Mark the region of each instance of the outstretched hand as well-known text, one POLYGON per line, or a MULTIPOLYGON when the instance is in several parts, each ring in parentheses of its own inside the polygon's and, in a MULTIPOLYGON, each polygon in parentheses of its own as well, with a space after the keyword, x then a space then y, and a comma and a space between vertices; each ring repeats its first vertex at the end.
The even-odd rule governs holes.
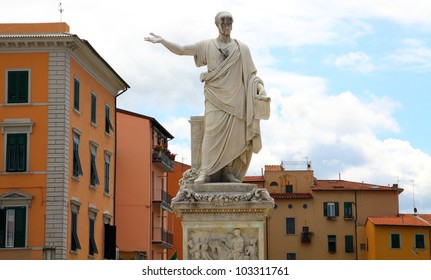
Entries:
POLYGON ((147 41, 154 43, 160 43, 163 39, 162 37, 151 32, 149 37, 144 37, 144 40, 147 41))

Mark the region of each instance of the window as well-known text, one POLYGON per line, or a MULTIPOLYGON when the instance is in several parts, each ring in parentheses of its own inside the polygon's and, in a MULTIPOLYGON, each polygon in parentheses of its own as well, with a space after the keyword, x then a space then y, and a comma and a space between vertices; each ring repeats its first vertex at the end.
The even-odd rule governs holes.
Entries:
POLYGON ((105 108, 105 133, 109 134, 110 132, 110 130, 114 130, 114 129, 110 120, 110 109, 109 105, 106 105, 105 108))
POLYGON ((344 202, 344 218, 352 218, 353 216, 352 206, 352 202, 344 202))
POLYGON ((335 253, 336 251, 336 236, 334 235, 328 235, 328 252, 331 253, 335 253))
POLYGON ((27 206, 17 206, 15 207, 4 207, 0 209, 0 248, 11 248, 26 247, 26 226, 27 206))
POLYGON ((73 177, 78 178, 78 177, 83 175, 83 173, 80 160, 79 151, 79 136, 76 134, 74 134, 73 143, 73 177))
POLYGON ((78 235, 78 215, 81 203, 82 202, 80 202, 74 198, 72 198, 71 205, 71 249, 72 251, 76 251, 81 248, 81 247, 78 235))
POLYGON ((12 134, 7 134, 6 155, 6 172, 23 172, 27 170, 27 133, 14 133, 12 134))
POLYGON ((93 255, 98 253, 98 251, 94 236, 95 234, 95 220, 90 218, 89 223, 89 255, 93 256, 93 255))
POLYGON ((80 83, 78 79, 76 77, 74 80, 74 109, 79 112, 80 108, 80 83))
POLYGON ((391 248, 393 249, 397 249, 401 248, 400 234, 394 233, 392 233, 391 236, 391 248))
POLYGON ((7 73, 7 103, 29 103, 29 70, 8 70, 7 73))
POLYGON ((96 96, 93 92, 91 95, 91 123, 96 124, 96 102, 97 104, 96 96))
POLYGON ((296 260, 296 253, 287 253, 287 260, 296 260))
POLYGON ((352 235, 345 235, 345 252, 348 253, 352 253, 354 252, 354 248, 353 237, 352 235))
POLYGON ((90 151, 90 185, 92 186, 99 185, 99 179, 96 166, 96 155, 97 147, 94 145, 96 144, 91 144, 90 151))
POLYGON ((334 217, 339 216, 339 203, 337 202, 324 202, 324 216, 329 217, 334 217))
POLYGON ((274 181, 270 183, 270 186, 273 187, 278 187, 278 183, 274 181))
POLYGON ((104 190, 105 194, 109 194, 110 192, 110 159, 111 155, 107 152, 105 152, 105 159, 104 170, 105 174, 104 179, 104 190))
POLYGON ((425 235, 423 234, 415 234, 415 249, 425 249, 425 235))
POLYGON ((286 234, 295 234, 295 218, 286 218, 286 234))
POLYGON ((292 193, 293 191, 293 185, 292 185, 288 184, 290 185, 285 185, 285 192, 288 193, 292 193))

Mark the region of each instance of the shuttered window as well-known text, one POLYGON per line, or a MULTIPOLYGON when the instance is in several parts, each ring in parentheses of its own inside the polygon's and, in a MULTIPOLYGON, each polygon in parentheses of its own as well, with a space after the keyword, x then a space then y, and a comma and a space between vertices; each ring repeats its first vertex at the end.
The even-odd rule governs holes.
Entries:
POLYGON ((29 71, 8 71, 7 84, 7 93, 8 97, 7 102, 10 103, 29 103, 29 71))
POLYGON ((17 134, 7 134, 6 155, 6 172, 23 172, 27 170, 27 134, 23 133, 19 133, 17 134))

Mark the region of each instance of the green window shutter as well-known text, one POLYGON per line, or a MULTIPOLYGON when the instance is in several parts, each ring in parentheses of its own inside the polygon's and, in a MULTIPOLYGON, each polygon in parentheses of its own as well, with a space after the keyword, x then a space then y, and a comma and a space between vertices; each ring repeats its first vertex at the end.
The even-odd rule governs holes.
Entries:
POLYGON ((339 203, 337 202, 335 202, 335 216, 339 216, 339 203))
POLYGON ((344 216, 345 218, 349 218, 353 217, 352 204, 352 202, 344 202, 344 216))
POLYGON ((96 158, 95 154, 91 153, 91 157, 90 176, 90 183, 92 186, 100 184, 98 175, 96 165, 96 158))
POLYGON ((29 81, 29 71, 8 71, 8 103, 28 103, 29 81))
POLYGON ((97 102, 96 96, 95 94, 91 94, 91 122, 95 124, 96 124, 96 100, 97 102))
POLYGON ((391 248, 397 249, 401 248, 400 239, 400 235, 398 234, 391 234, 391 248))
POLYGON ((15 211, 15 230, 14 247, 25 247, 26 233, 26 207, 22 206, 24 207, 11 207, 16 210, 15 211))
POLYGON ((353 237, 352 235, 346 235, 345 238, 345 252, 349 253, 353 253, 354 252, 353 237))
POLYGON ((1 209, 0 207, 0 248, 5 248, 6 230, 6 208, 1 209))
POLYGON ((80 108, 80 82, 75 77, 74 82, 74 110, 75 108, 78 112, 80 108))
POLYGON ((327 202, 324 202, 323 205, 323 212, 325 217, 329 216, 328 215, 327 212, 327 202))
POLYGON ((6 167, 6 172, 21 172, 26 171, 27 159, 27 134, 7 134, 6 167))
POLYGON ((77 249, 81 249, 77 231, 77 213, 72 212, 72 231, 71 246, 71 250, 76 251, 77 249))
POLYGON ((109 194, 109 190, 110 176, 110 163, 109 161, 105 161, 105 193, 109 194))

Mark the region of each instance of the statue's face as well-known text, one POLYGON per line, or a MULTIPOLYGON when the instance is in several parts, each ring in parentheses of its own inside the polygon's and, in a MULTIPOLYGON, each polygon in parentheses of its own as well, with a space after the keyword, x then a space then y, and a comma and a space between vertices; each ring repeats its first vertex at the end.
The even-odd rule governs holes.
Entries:
POLYGON ((230 36, 230 35, 232 28, 232 20, 229 18, 223 18, 218 24, 217 26, 219 30, 219 33, 225 36, 230 36))

